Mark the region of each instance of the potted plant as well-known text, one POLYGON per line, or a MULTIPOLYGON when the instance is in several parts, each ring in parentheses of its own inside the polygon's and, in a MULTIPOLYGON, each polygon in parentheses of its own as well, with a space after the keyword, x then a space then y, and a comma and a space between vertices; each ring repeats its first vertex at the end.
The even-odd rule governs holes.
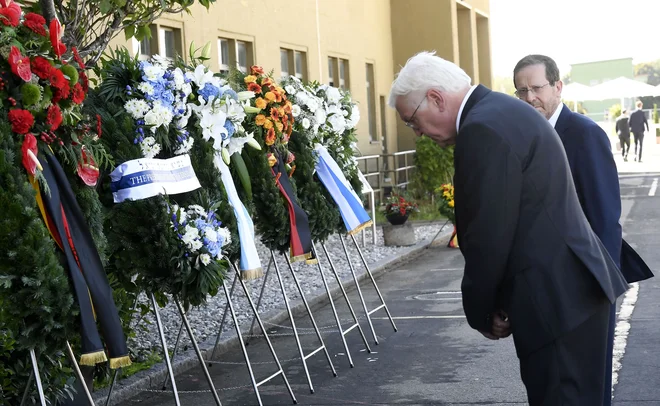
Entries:
POLYGON ((652 115, 653 121, 655 125, 656 141, 657 144, 660 144, 660 128, 658 125, 659 121, 660 123, 660 118, 658 114, 657 106, 658 105, 654 103, 653 107, 654 106, 652 115))
POLYGON ((439 210, 441 214, 447 218, 449 222, 451 222, 454 227, 453 232, 447 247, 454 248, 458 247, 455 218, 454 199, 454 186, 450 184, 444 184, 435 191, 438 194, 439 210))
POLYGON ((394 193, 387 198, 385 208, 384 210, 386 218, 391 225, 401 225, 406 222, 410 214, 419 211, 418 205, 410 200, 406 200, 403 196, 397 193, 394 193))

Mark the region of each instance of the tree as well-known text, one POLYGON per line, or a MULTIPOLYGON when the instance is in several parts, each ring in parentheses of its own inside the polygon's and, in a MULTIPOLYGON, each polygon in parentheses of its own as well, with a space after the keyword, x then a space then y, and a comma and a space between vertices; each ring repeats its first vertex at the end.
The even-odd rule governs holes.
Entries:
POLYGON ((570 84, 572 81, 571 72, 566 73, 561 79, 562 82, 564 86, 570 84))
POLYGON ((513 96, 515 91, 515 88, 511 77, 498 76, 494 78, 493 85, 493 90, 513 96))
MULTIPOLYGON (((185 12, 190 13, 190 8, 196 0, 73 0, 69 1, 39 0, 39 7, 47 22, 57 17, 65 29, 61 40, 70 49, 75 47, 88 66, 94 66, 111 40, 124 30, 127 39, 134 37, 138 40, 151 37, 150 24, 166 13, 178 13, 185 12)), ((207 10, 215 0, 198 0, 207 10)))
MULTIPOLYGON (((634 67, 634 72, 635 76, 642 75, 647 75, 646 83, 651 85, 656 86, 660 84, 660 60, 655 60, 657 61, 636 64, 634 67)), ((660 103, 660 97, 646 96, 648 97, 641 97, 639 98, 645 106, 644 108, 649 108, 655 104, 660 103)))

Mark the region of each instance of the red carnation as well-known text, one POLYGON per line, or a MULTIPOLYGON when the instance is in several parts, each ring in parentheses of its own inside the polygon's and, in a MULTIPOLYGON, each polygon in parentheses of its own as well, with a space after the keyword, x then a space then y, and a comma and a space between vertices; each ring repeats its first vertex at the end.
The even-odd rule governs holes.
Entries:
POLYGON ((22 163, 25 168, 29 174, 34 175, 36 171, 37 164, 27 151, 31 151, 36 159, 37 151, 37 141, 33 134, 26 134, 22 146, 22 163))
POLYGON ((40 56, 36 56, 31 62, 32 72, 37 75, 41 79, 49 79, 52 74, 53 74, 53 70, 58 70, 50 64, 48 60, 40 56))
POLYGON ((49 108, 47 114, 46 122, 50 127, 51 131, 57 130, 61 124, 63 120, 61 110, 58 104, 52 104, 49 108))
POLYGON ((31 30, 39 35, 46 37, 47 33, 45 28, 46 22, 44 17, 38 14, 34 13, 28 13, 25 17, 24 25, 31 30))
POLYGON ((85 69, 85 65, 81 57, 80 56, 76 47, 72 47, 72 51, 73 53, 74 59, 78 64, 80 68, 81 69, 85 69))
POLYGON ((12 131, 19 134, 27 134, 33 125, 34 123, 34 118, 30 111, 20 109, 11 110, 8 114, 8 118, 12 125, 12 131))
POLYGON ((72 99, 75 104, 81 104, 84 100, 86 95, 81 86, 79 82, 74 85, 72 99))
POLYGON ((10 52, 8 60, 12 71, 15 74, 25 81, 30 81, 32 73, 30 67, 30 62, 28 57, 23 57, 20 53, 19 49, 16 46, 12 46, 10 52))
POLYGON ((13 2, 5 1, 0 9, 0 22, 5 25, 15 27, 19 25, 21 13, 21 9, 19 5, 13 2))
POLYGON ((57 103, 61 100, 66 99, 69 97, 70 93, 70 87, 68 81, 67 81, 63 87, 54 89, 52 101, 53 103, 57 103))
POLYGON ((66 47, 60 40, 63 34, 63 32, 59 19, 55 18, 50 21, 49 29, 50 31, 50 36, 51 44, 54 50, 54 52, 58 58, 66 52, 66 47))

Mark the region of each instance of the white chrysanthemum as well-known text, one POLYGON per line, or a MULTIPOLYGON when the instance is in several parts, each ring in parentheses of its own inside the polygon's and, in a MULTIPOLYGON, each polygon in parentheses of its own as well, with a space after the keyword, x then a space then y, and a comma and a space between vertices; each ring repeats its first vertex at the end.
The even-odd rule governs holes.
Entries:
POLYGON ((145 124, 153 127, 151 129, 154 133, 158 127, 164 126, 168 126, 171 122, 173 118, 172 112, 166 107, 161 105, 160 103, 156 102, 151 110, 144 116, 145 124))
POLYGON ((165 71, 164 67, 159 65, 160 64, 155 64, 148 66, 144 66, 143 71, 145 78, 150 81, 155 81, 162 77, 164 75, 165 71))
POLYGON ((146 82, 141 82, 138 86, 138 90, 139 90, 145 94, 149 95, 153 95, 154 93, 154 88, 150 83, 146 82))
POLYGON ((307 107, 308 108, 310 112, 314 113, 319 109, 320 105, 317 100, 316 98, 309 98, 306 103, 307 107))
POLYGON ((140 144, 141 149, 142 153, 145 158, 152 158, 156 156, 161 150, 161 146, 156 141, 154 137, 149 136, 144 139, 140 144))
POLYGON ((218 240, 218 233, 211 227, 207 227, 204 232, 204 236, 210 241, 213 242, 217 242, 218 240))
POLYGON ((209 254, 203 253, 199 255, 199 258, 201 263, 206 266, 207 265, 209 265, 211 261, 211 258, 209 254))
POLYGON ((203 243, 199 240, 194 240, 190 245, 191 252, 195 252, 202 248, 203 247, 203 243))
POLYGON ((325 110, 322 108, 318 108, 314 114, 315 121, 321 125, 324 124, 327 118, 327 114, 325 110))
POLYGON ((338 88, 334 87, 328 87, 325 93, 326 93, 326 98, 330 104, 337 103, 341 100, 341 94, 338 88))
POLYGON ((206 212, 202 206, 198 205, 190 205, 189 207, 188 205, 188 210, 189 214, 196 214, 204 218, 206 217, 206 212))
POLYGON ((291 85, 286 85, 285 88, 286 93, 292 95, 296 93, 296 89, 291 85))
POLYGON ((181 239, 184 243, 190 247, 192 247, 193 242, 199 238, 199 230, 195 227, 190 225, 186 225, 181 239))
POLYGON ((296 104, 292 106, 291 110, 293 117, 298 117, 301 113, 301 107, 298 105, 296 104))
POLYGON ((143 118, 146 113, 151 109, 148 104, 145 100, 137 99, 131 99, 125 103, 124 107, 127 112, 136 120, 143 118))
POLYGON ((346 129, 346 121, 342 115, 338 114, 334 114, 328 117, 328 122, 330 125, 333 131, 338 134, 342 134, 346 129))
POLYGON ((194 140, 192 137, 188 137, 183 141, 175 151, 175 155, 180 155, 188 153, 192 148, 194 144, 194 140))
POLYGON ((309 119, 305 117, 302 121, 302 125, 304 129, 309 129, 309 128, 311 125, 311 123, 309 119))

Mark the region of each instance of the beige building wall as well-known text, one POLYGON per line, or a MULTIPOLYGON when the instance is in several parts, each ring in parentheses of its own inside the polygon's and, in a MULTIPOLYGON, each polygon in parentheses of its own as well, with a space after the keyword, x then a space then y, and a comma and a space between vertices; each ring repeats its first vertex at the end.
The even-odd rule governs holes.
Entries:
MULTIPOLYGON (((360 107, 361 118, 358 128, 358 148, 363 156, 414 148, 414 134, 401 123, 394 111, 387 106, 387 97, 394 74, 407 59, 419 50, 434 49, 443 57, 458 62, 462 55, 471 75, 490 86, 490 52, 488 18, 489 0, 460 1, 456 0, 291 0, 276 2, 269 0, 217 0, 208 11, 196 3, 192 8, 192 14, 166 15, 152 24, 152 39, 147 44, 152 54, 165 52, 172 47, 187 58, 189 44, 194 41, 198 48, 211 41, 210 67, 216 71, 237 63, 240 55, 246 55, 244 65, 258 64, 273 72, 276 79, 281 75, 282 58, 287 62, 291 74, 299 74, 303 79, 329 83, 332 76, 334 86, 340 85, 340 78, 360 107), (296 57, 300 63, 301 69, 296 69, 296 57), (223 45, 225 49, 224 61, 221 50, 223 45)), ((121 34, 111 42, 111 47, 124 46, 137 54, 141 48, 135 40, 126 42, 121 34)))
MULTIPOLYGON (((421 51, 435 51, 440 56, 461 66, 472 79, 473 84, 483 84, 491 88, 492 82, 491 53, 490 49, 489 0, 390 0, 392 19, 393 50, 395 73, 412 56, 421 51)), ((397 118, 398 151, 415 149, 415 135, 401 120, 397 118)))

